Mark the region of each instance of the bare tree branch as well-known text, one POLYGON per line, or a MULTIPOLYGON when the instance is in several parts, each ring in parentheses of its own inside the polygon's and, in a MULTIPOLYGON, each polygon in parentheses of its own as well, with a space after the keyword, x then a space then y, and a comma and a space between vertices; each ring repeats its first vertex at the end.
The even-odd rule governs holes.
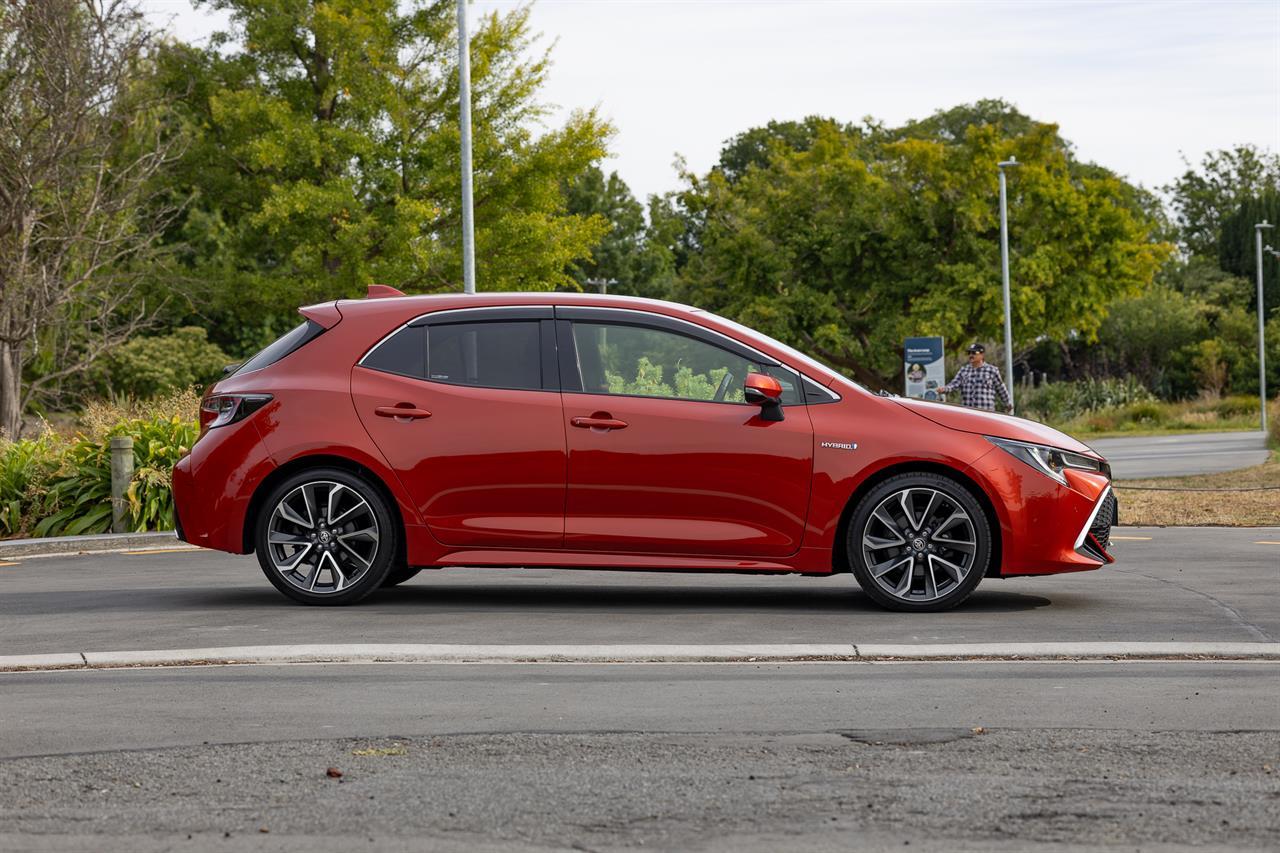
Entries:
POLYGON ((159 256, 158 239, 180 210, 174 203, 152 196, 157 177, 175 161, 181 142, 164 121, 167 104, 147 82, 151 33, 132 0, 0 0, 0 432, 17 435, 24 409, 37 398, 56 393, 63 380, 82 371, 151 323, 159 306, 142 301, 137 290, 159 256))

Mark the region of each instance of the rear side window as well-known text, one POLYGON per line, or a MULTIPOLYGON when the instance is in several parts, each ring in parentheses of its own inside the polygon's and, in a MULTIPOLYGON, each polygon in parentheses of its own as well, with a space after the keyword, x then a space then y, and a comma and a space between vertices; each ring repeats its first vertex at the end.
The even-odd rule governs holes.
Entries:
POLYGON ((282 359, 316 338, 326 329, 319 324, 309 320, 285 334, 243 363, 232 375, 239 375, 264 368, 282 359))
POLYGON ((428 326, 427 378, 434 381, 493 388, 542 390, 542 382, 539 322, 535 321, 509 321, 436 325, 428 326))

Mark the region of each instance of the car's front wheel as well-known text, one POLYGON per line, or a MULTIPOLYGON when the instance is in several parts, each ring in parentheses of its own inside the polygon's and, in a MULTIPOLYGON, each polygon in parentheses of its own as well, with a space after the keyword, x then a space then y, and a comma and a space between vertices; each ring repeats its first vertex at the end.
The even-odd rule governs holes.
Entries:
POLYGON ((256 530, 255 546, 261 567, 272 584, 286 596, 305 604, 326 605, 350 604, 360 600, 384 584, 397 550, 398 529, 386 501, 377 489, 361 477, 343 470, 326 468, 301 471, 278 484, 263 503, 256 530))
POLYGON ((852 572, 867 596, 886 608, 903 611, 939 611, 955 607, 972 593, 986 572, 991 553, 992 529, 987 513, 970 492, 956 480, 940 474, 921 472, 892 476, 865 495, 855 508, 848 531, 847 550, 852 572))

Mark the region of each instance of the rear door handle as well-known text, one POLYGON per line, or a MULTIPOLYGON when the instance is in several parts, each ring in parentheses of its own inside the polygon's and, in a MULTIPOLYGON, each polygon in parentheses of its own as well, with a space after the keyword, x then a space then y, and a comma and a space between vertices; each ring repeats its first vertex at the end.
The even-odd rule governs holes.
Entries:
POLYGON ((394 406, 380 406, 374 409, 376 416, 409 420, 422 419, 431 417, 431 412, 417 408, 410 404, 405 403, 394 406))
POLYGON ((616 430, 623 429, 628 426, 627 422, 607 417, 575 417, 570 420, 571 425, 575 427, 589 429, 616 430))

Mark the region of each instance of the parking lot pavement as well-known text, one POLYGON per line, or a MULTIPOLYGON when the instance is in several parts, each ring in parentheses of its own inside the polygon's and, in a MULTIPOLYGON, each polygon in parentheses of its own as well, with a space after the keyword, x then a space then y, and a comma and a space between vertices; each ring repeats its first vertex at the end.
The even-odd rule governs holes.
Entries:
POLYGON ((993 663, 717 665, 295 665, 0 674, 0 848, 20 850, 652 850, 905 849, 944 850, 1219 849, 1273 849, 1280 832, 1280 667, 1273 663, 1182 662, 1137 663, 993 663))
POLYGON ((1046 641, 1279 641, 1280 633, 1280 529, 1126 528, 1116 530, 1116 564, 1097 571, 1040 578, 986 580, 958 611, 928 615, 889 613, 867 601, 848 574, 822 578, 767 576, 496 569, 426 571, 402 587, 379 592, 355 608, 310 608, 289 603, 264 580, 254 558, 190 551, 35 558, 0 567, 0 655, 316 643, 486 643, 490 644, 763 643, 980 643, 1046 641))
POLYGON ((1130 479, 1201 474, 1228 471, 1262 464, 1268 457, 1266 432, 1249 431, 1101 439, 1086 442, 1111 463, 1114 476, 1118 479, 1130 479))
MULTIPOLYGON (((1275 849, 1280 817, 1280 662, 1211 660, 1010 662, 953 660, 914 663, 526 664, 294 664, 0 673, 0 849, 110 851, 583 850, 958 850, 1275 849)), ((897 615, 870 606, 851 579, 516 570, 436 570, 349 609, 291 605, 265 582, 253 559, 190 550, 27 559, 0 568, 0 655, 324 643, 650 644, 773 643, 1023 643, 1031 641, 1271 642, 1280 637, 1280 529, 1117 529, 1117 564, 1095 573, 987 582, 964 608, 943 614, 897 615)))

